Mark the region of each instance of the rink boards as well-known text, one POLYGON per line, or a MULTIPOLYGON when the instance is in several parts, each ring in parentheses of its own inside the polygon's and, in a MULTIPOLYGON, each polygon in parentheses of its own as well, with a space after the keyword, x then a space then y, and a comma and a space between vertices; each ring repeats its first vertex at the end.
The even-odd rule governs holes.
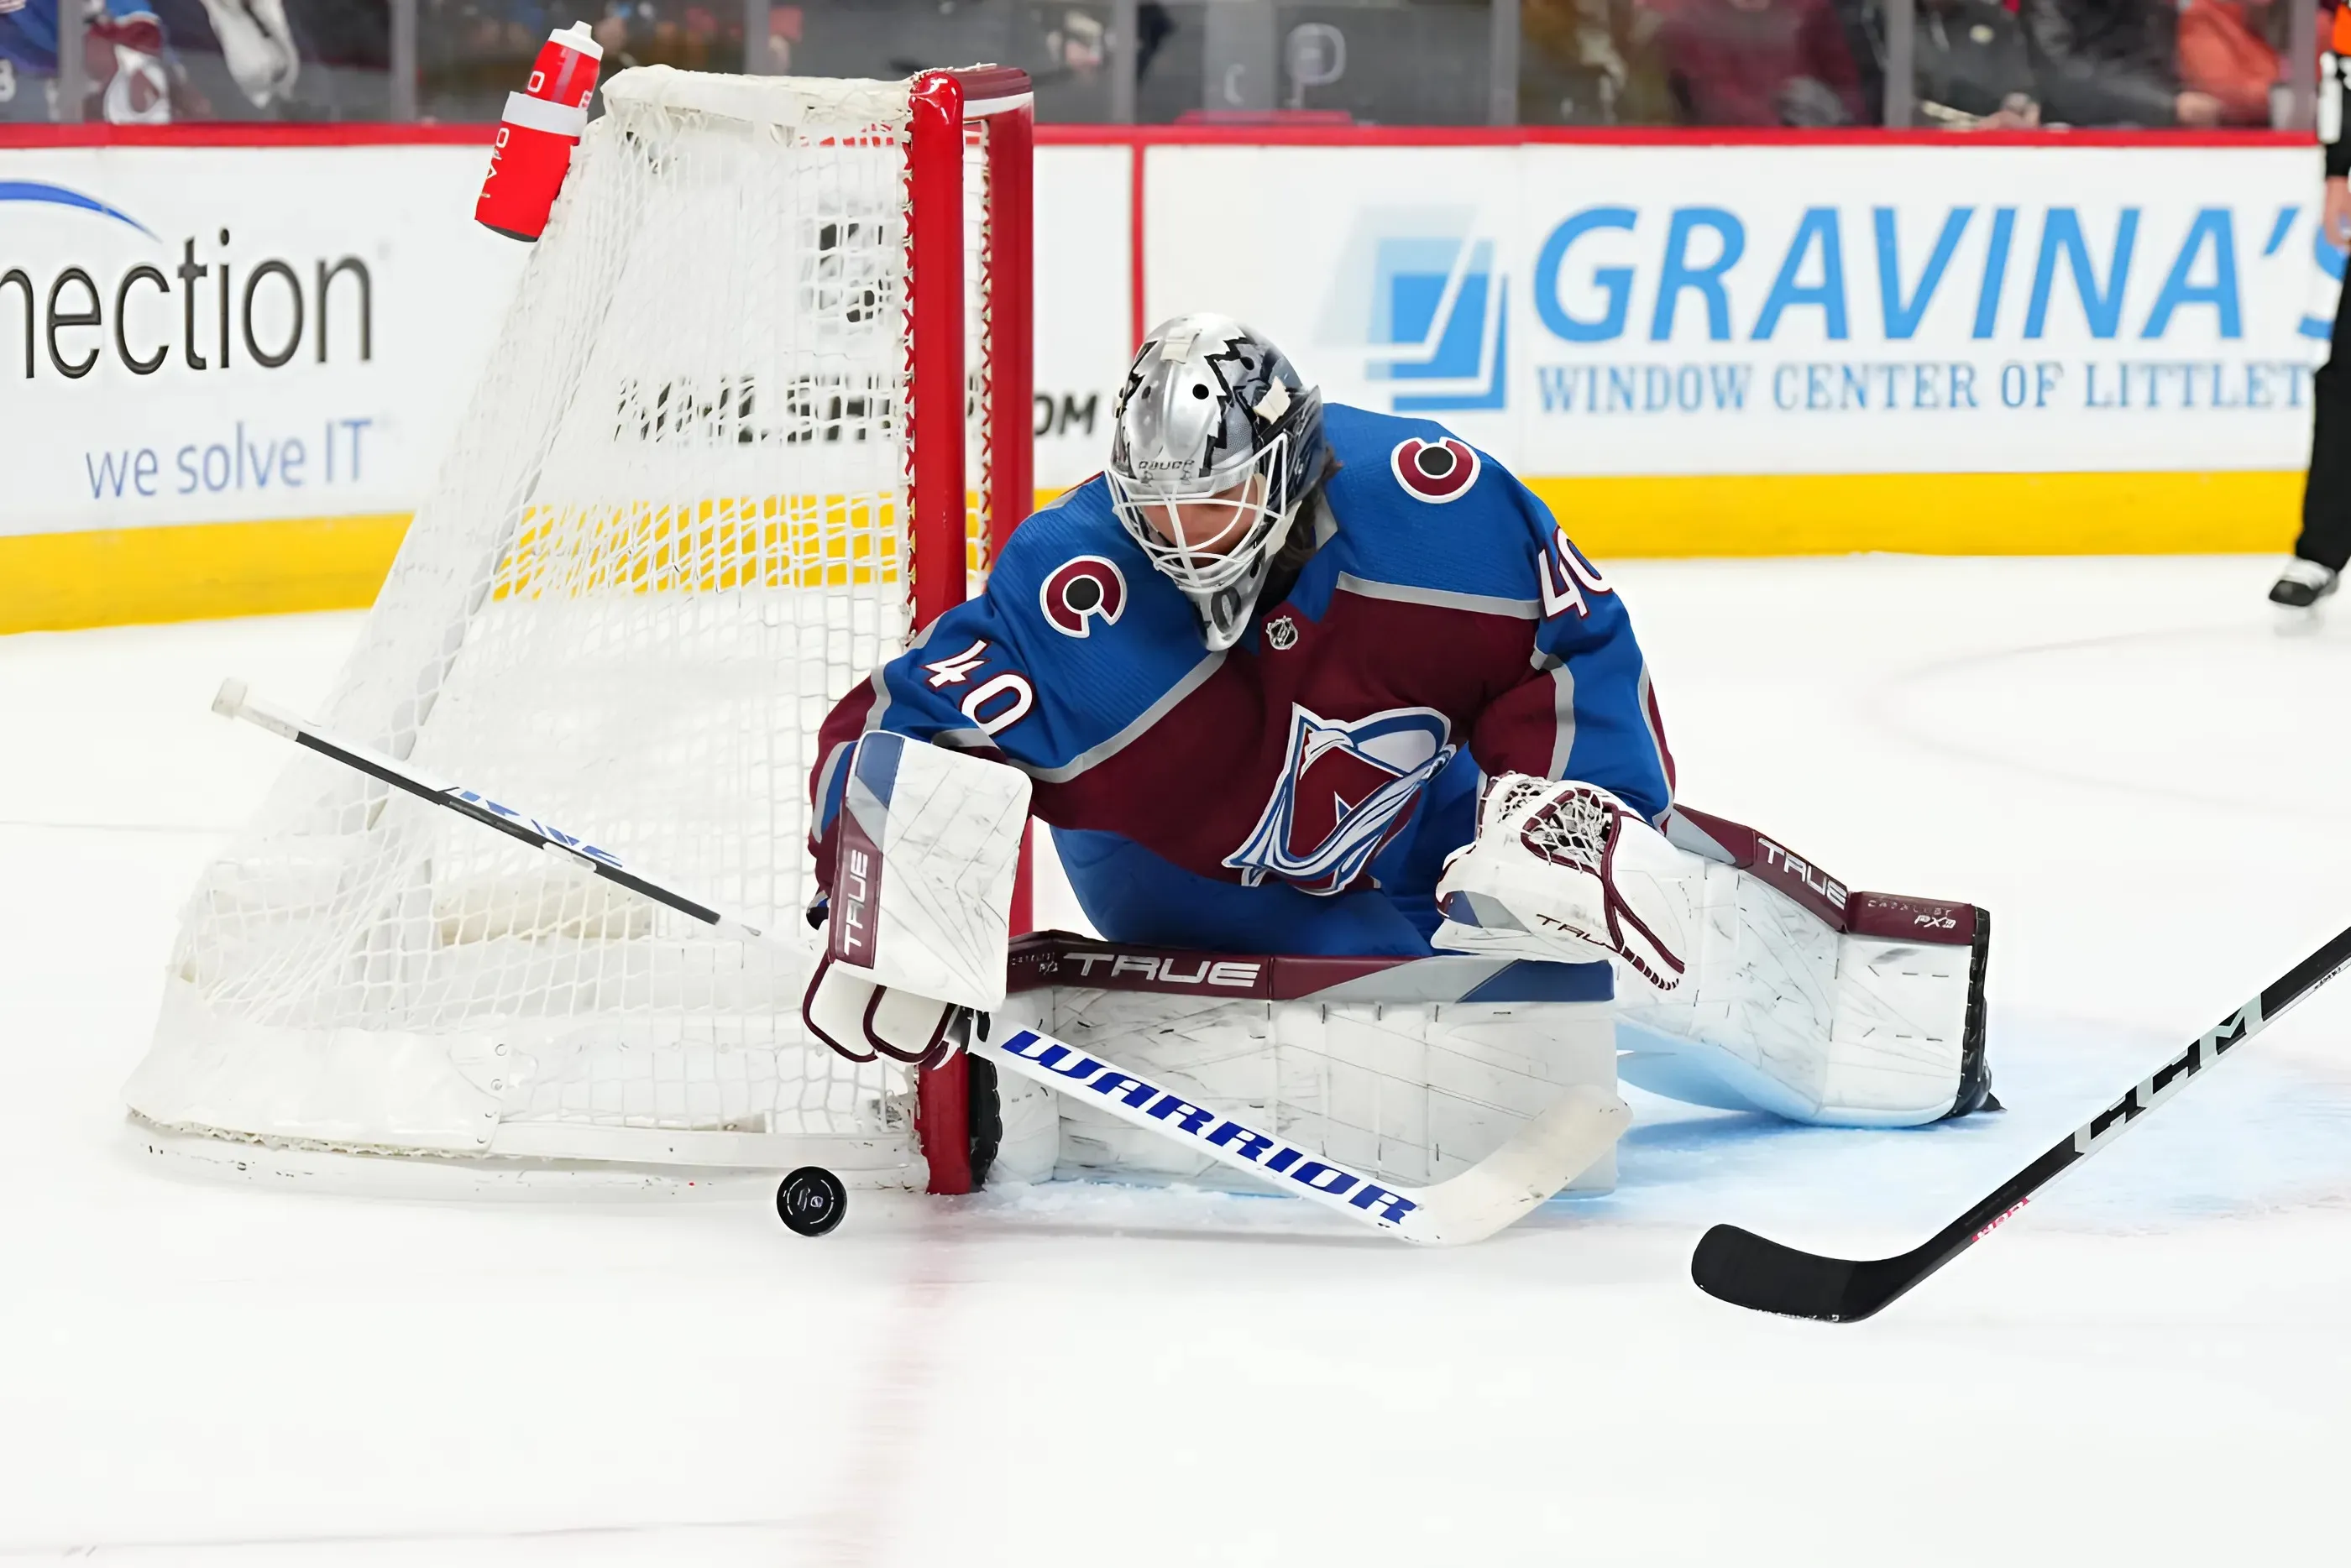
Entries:
MULTIPOLYGON (((1037 484, 1044 496, 1099 468, 1118 375, 1136 334, 1160 316, 1207 306, 1239 315, 1280 340, 1336 400, 1437 419, 1513 467, 1596 556, 2277 550, 2289 540, 2341 257, 2317 242, 2317 157, 2284 137, 1995 139, 1865 135, 1812 141, 1365 130, 1236 134, 1047 128, 1037 159, 1037 484)), ((0 489, 0 631, 366 603, 454 430, 525 254, 470 221, 485 151, 463 130, 262 129, 171 142, 0 148, 0 428, 8 431, 9 483, 0 489)))

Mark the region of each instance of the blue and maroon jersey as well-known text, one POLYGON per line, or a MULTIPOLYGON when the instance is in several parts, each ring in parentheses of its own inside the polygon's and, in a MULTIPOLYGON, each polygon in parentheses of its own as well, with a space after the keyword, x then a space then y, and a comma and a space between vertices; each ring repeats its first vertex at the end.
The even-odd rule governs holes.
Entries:
POLYGON ((846 750, 862 732, 883 728, 1021 768, 1085 913, 1108 940, 1227 950, 1425 955, 1437 919, 1431 892, 1446 855, 1472 837, 1480 777, 1507 771, 1595 782, 1656 820, 1671 803, 1672 765, 1646 668, 1622 602, 1541 503, 1499 465, 1433 423, 1331 405, 1324 426, 1336 464, 1319 508, 1299 519, 1324 537, 1290 590, 1228 651, 1207 652, 1190 605, 1122 529, 1100 477, 1024 522, 997 559, 986 594, 941 616, 902 654, 841 701, 822 728, 815 777, 819 862, 827 877, 846 750))

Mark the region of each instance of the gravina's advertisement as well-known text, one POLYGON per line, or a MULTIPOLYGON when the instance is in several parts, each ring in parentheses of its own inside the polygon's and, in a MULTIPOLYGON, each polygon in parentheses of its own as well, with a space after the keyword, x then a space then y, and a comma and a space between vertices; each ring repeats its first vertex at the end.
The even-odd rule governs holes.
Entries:
POLYGON ((1862 146, 1170 149, 1153 161, 1146 192, 1152 313, 1216 304, 1269 330, 1340 400, 1441 419, 1531 476, 2045 472, 2298 469, 2307 456, 2311 369, 2323 359, 2342 257, 2317 241, 2317 154, 2297 148, 1972 146, 1862 146), (1214 235, 1270 235, 1245 266, 1214 235))

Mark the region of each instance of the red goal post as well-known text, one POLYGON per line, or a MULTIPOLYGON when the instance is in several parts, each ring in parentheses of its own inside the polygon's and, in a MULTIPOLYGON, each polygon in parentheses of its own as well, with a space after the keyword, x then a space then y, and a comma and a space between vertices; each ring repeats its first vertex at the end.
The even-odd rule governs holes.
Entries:
MULTIPOLYGON (((985 571, 996 545, 1033 505, 1033 95, 1027 73, 1008 67, 926 73, 913 88, 909 155, 910 380, 914 389, 908 443, 914 527, 913 625, 916 632, 965 598, 971 577, 985 571), (979 149, 985 206, 977 289, 965 285, 967 151, 979 149), (926 395, 925 388, 977 388, 979 483, 967 479, 966 400, 926 395), (967 310, 977 305, 977 378, 965 366, 967 310)), ((970 1115, 967 1061, 960 1054, 922 1075, 916 1123, 934 1193, 963 1193, 975 1188, 967 1132, 970 1115)), ((1025 846, 1010 927, 1016 936, 1031 926, 1029 863, 1025 846)))

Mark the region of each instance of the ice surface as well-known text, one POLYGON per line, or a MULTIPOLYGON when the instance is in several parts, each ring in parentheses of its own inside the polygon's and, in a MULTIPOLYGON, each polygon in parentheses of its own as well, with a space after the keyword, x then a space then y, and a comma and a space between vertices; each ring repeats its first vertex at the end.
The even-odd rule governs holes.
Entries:
POLYGON ((2006 1116, 1891 1135, 1796 1128, 1639 1097, 1614 1197, 1552 1206, 1489 1244, 1432 1254, 1355 1232, 1292 1199, 1062 1185, 951 1201, 860 1194, 835 1236, 799 1241, 759 1202, 511 1205, 349 1199, 174 1179, 124 1135, 117 1091, 145 1045, 180 899, 285 760, 283 744, 206 711, 223 674, 299 709, 322 691, 357 619, 320 616, 0 639, 0 1079, 13 1113, 0 1155, 0 1560, 209 1564, 1531 1564, 2311 1563, 2343 1560, 2336 1491, 2351 1449, 2351 981, 2307 1004, 1880 1319, 1835 1328, 1742 1315, 1688 1285, 1687 1253, 1704 1223, 1733 1219, 1801 1244, 1872 1252, 1905 1248, 2351 919, 2351 628, 2280 639, 2260 600, 2273 562, 2231 558, 2046 561, 1858 559, 1614 566, 1650 653, 1688 801, 1766 828, 1857 886, 1972 898, 1995 910, 1991 1049, 2006 1116))

